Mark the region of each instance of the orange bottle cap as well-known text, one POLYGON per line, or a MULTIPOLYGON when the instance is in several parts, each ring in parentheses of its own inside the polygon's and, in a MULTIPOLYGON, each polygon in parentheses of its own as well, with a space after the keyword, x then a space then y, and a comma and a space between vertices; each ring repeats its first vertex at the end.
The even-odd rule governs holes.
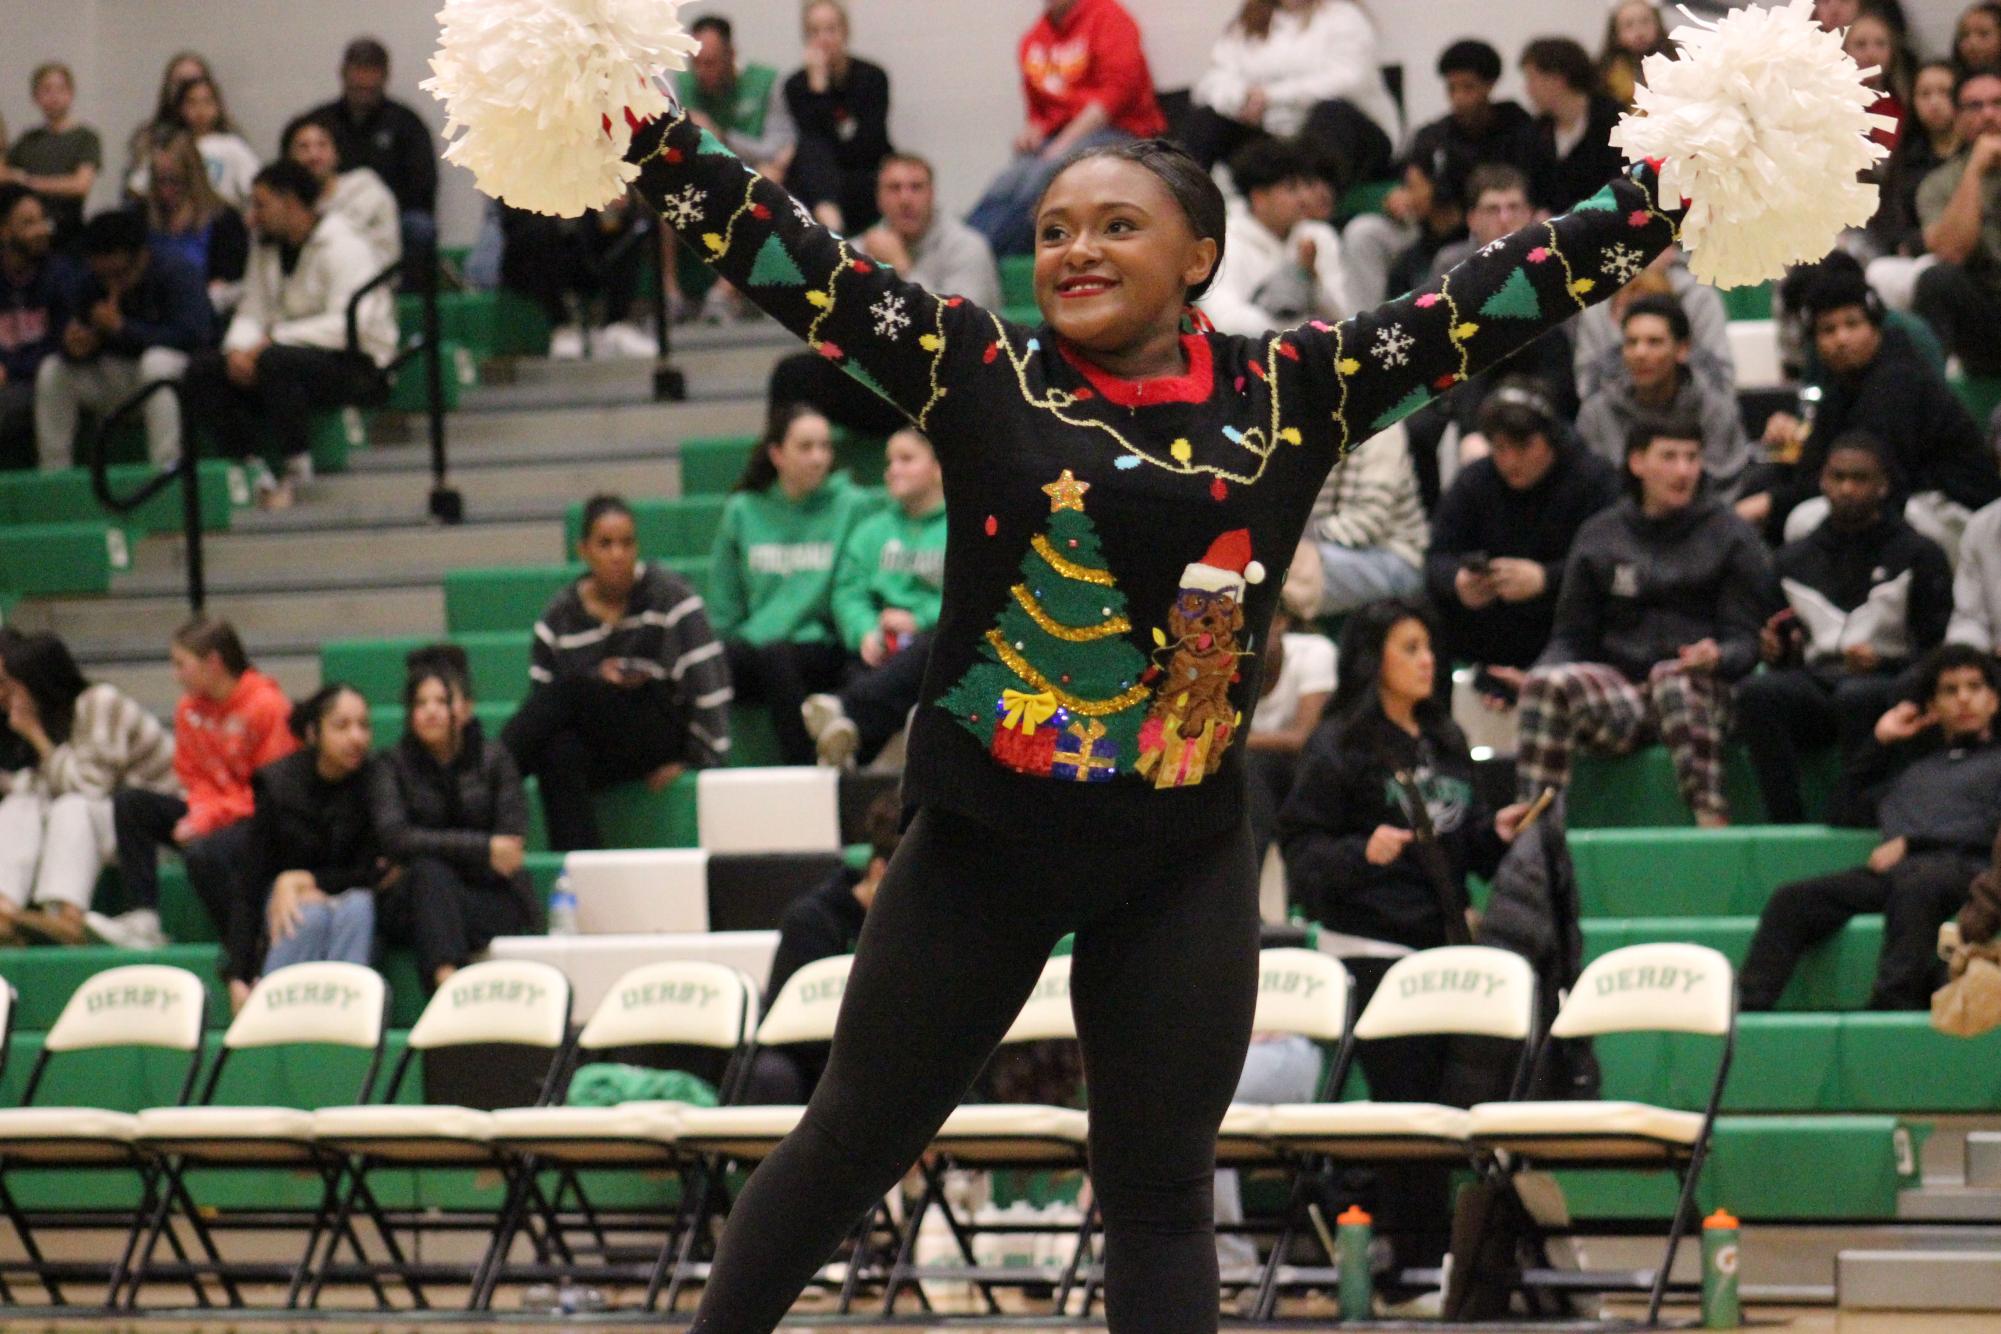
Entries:
POLYGON ((1337 1217, 1337 1225, 1344 1226, 1358 1225, 1367 1226, 1372 1224, 1372 1216, 1356 1205, 1352 1205, 1337 1217))
POLYGON ((1719 1208, 1703 1222, 1704 1229, 1737 1229, 1740 1225, 1739 1220, 1724 1209, 1719 1208))

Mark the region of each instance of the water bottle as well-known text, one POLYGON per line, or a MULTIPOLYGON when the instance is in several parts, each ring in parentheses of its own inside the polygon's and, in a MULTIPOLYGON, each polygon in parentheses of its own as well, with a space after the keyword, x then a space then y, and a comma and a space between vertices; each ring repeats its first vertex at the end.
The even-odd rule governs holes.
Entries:
POLYGON ((1371 1318, 1373 1303, 1373 1275, 1370 1254, 1372 1235, 1372 1217, 1358 1206, 1352 1205, 1337 1217, 1338 1301, 1340 1316, 1343 1321, 1365 1321, 1371 1318))
POLYGON ((559 876, 550 898, 548 912, 548 934, 552 936, 573 936, 578 934, 578 909, 577 900, 568 875, 559 876))
POLYGON ((1720 1208, 1703 1222, 1701 1311, 1703 1328, 1713 1330, 1733 1330, 1742 1327, 1739 1294, 1739 1220, 1720 1208))

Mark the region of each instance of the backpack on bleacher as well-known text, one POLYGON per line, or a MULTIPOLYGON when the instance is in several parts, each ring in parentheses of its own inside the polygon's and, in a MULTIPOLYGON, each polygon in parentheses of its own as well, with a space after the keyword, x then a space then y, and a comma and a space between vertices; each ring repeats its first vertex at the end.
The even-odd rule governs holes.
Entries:
MULTIPOLYGON (((1538 976, 1538 1030, 1545 1032, 1585 963, 1576 872, 1566 841, 1564 800, 1559 796, 1537 822, 1518 837, 1498 867, 1476 938, 1478 944, 1507 950, 1527 958, 1538 976)), ((1460 1107, 1510 1098, 1519 1050, 1518 1044, 1486 1038, 1455 1038, 1452 1044, 1442 1101, 1460 1107)), ((1538 1100, 1593 1099, 1599 1095, 1600 1071, 1589 1038, 1552 1041, 1526 1097, 1538 1100)))

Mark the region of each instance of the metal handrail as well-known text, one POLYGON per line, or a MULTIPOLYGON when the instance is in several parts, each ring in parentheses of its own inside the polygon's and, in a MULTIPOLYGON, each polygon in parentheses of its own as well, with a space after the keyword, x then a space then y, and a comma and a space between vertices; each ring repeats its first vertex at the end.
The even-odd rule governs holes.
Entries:
MULTIPOLYGON (((380 373, 386 390, 389 376, 416 356, 424 356, 433 483, 429 498, 429 513, 443 523, 456 524, 464 519, 463 495, 448 485, 448 460, 445 419, 441 324, 438 302, 438 268, 435 252, 424 257, 427 261, 419 267, 419 292, 423 313, 423 332, 416 342, 400 351, 380 373)), ((359 327, 359 312, 362 302, 375 291, 402 278, 413 256, 406 254, 381 270, 351 296, 346 311, 347 348, 351 354, 362 355, 359 327)))
POLYGON ((109 470, 109 443, 116 430, 143 407, 156 393, 171 392, 179 400, 183 421, 188 421, 185 390, 180 380, 156 380, 141 387, 103 420, 90 440, 89 458, 93 491, 102 506, 119 515, 129 514, 155 497, 178 478, 182 487, 182 511, 190 608, 195 615, 203 612, 206 596, 199 466, 193 436, 184 431, 181 457, 152 476, 133 493, 122 497, 113 492, 109 470))

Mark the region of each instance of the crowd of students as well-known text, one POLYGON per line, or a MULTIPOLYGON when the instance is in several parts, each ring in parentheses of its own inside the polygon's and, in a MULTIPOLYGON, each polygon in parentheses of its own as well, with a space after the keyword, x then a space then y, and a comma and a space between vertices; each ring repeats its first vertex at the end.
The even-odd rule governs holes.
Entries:
MULTIPOLYGON (((332 407, 380 402, 387 394, 384 372, 399 344, 391 283, 359 295, 406 251, 429 256, 436 241, 437 145, 416 113, 384 96, 390 58, 380 43, 364 38, 351 43, 341 60, 341 96, 292 120, 267 160, 243 138, 229 114, 221 85, 201 55, 179 52, 165 65, 155 112, 129 136, 118 205, 86 219, 85 204, 106 165, 99 133, 73 119, 74 75, 60 62, 37 67, 30 84, 44 123, 5 147, 8 165, 0 177, 0 465, 60 470, 73 465, 81 412, 103 418, 146 382, 183 379, 188 406, 222 453, 250 464, 261 504, 284 508, 310 478, 311 414, 332 407)), ((163 466, 180 457, 184 428, 180 397, 162 392, 148 400, 144 414, 149 456, 163 466)))

